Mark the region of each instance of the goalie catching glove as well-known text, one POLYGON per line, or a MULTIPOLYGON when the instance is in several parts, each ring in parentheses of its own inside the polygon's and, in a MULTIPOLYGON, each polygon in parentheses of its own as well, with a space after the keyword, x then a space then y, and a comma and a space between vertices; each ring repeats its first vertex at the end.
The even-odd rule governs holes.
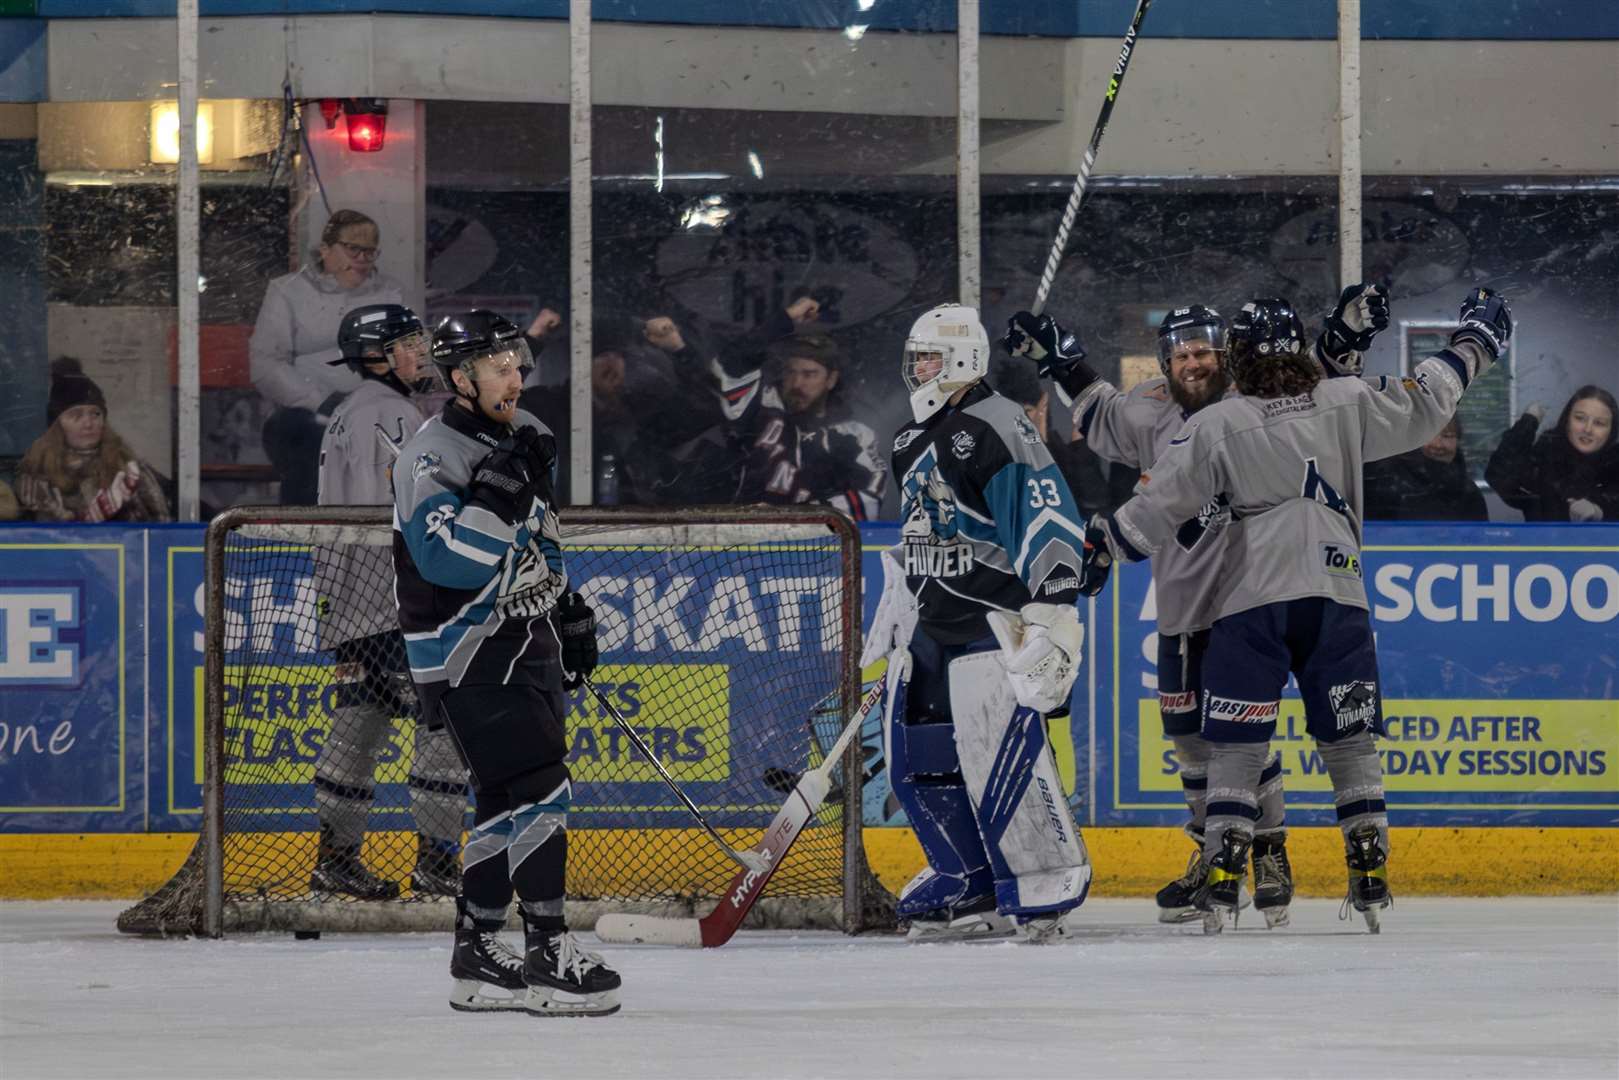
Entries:
POLYGON ((1019 705, 1043 714, 1066 713, 1070 695, 1080 666, 1084 632, 1073 606, 1030 602, 1016 616, 1003 612, 990 612, 986 618, 1001 647, 1006 673, 1019 705))

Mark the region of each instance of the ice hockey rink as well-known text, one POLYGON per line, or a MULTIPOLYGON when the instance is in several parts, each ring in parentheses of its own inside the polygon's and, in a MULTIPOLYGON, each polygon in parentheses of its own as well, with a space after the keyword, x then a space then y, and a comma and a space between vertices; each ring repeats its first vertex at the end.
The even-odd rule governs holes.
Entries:
POLYGON ((1619 1074, 1619 896, 1575 898, 1399 900, 1376 938, 1326 900, 1299 900, 1290 928, 1267 932, 1260 922, 1211 939, 1199 929, 1156 925, 1150 901, 1095 900, 1082 910, 1075 939, 1049 948, 1011 943, 910 946, 895 938, 850 939, 834 933, 745 932, 717 951, 614 947, 610 956, 625 978, 623 1011, 609 1018, 540 1020, 522 1014, 458 1015, 447 1008, 449 935, 327 935, 317 942, 276 935, 218 940, 132 940, 113 929, 118 903, 66 902, 0 904, 0 1072, 9 1077, 875 1077, 1102 1076, 1613 1077, 1619 1074))

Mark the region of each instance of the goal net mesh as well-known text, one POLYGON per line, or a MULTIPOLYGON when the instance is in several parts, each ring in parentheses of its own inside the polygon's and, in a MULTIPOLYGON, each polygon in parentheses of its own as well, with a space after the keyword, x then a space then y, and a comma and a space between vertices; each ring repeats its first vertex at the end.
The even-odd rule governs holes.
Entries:
MULTIPOLYGON (((407 675, 364 678, 364 672, 404 670, 394 605, 390 523, 387 508, 239 508, 209 528, 208 674, 205 679, 205 829, 190 857, 166 886, 120 916, 119 929, 134 933, 220 933, 228 930, 425 929, 451 925, 453 902, 411 892, 422 809, 413 805, 412 755, 418 715, 407 675), (339 711, 358 701, 383 704, 374 735, 333 742, 334 751, 369 754, 342 795, 371 800, 360 858, 373 875, 399 886, 399 898, 382 902, 323 892, 312 882, 321 813, 315 786, 316 763, 339 711)), ((859 538, 847 520, 829 512, 728 508, 659 511, 625 508, 564 512, 564 549, 570 581, 596 608, 600 660, 593 680, 728 843, 743 849, 755 843, 803 771, 816 766, 858 706, 859 538)), ((606 909, 701 915, 737 875, 737 867, 697 825, 607 710, 582 688, 567 695, 568 760, 573 781, 567 879, 570 919, 582 929, 606 909)), ((836 769, 830 796, 767 885, 754 924, 866 929, 891 925, 891 899, 866 869, 860 843, 860 769, 836 769)))

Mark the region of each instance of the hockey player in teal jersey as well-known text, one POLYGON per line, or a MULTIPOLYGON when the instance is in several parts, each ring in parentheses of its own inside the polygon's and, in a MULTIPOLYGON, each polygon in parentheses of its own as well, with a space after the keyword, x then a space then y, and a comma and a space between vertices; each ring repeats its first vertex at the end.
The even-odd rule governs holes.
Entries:
POLYGON ((884 731, 892 786, 921 843, 929 866, 902 891, 898 909, 916 939, 1020 933, 1034 941, 1060 934, 1063 917, 1085 899, 1092 873, 1082 836, 1065 802, 1043 718, 1066 713, 1084 636, 1075 605, 1083 527, 1067 484, 1021 407, 997 394, 984 380, 990 360, 990 344, 973 308, 946 304, 921 316, 909 334, 902 365, 914 417, 894 438, 892 470, 902 493, 901 543, 883 554, 886 587, 863 657, 868 664, 887 656, 889 675, 884 731))

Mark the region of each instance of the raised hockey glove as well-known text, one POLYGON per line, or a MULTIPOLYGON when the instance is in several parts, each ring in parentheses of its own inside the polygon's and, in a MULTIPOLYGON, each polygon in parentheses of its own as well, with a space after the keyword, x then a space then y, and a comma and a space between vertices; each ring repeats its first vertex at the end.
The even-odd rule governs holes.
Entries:
POLYGON ((1024 606, 1017 617, 1004 612, 990 612, 989 623, 1001 647, 1007 675, 1019 705, 1043 714, 1065 711, 1080 664, 1084 633, 1074 606, 1032 603, 1024 606))
POLYGON ((1510 310, 1505 298, 1492 290, 1480 287, 1473 290, 1462 303, 1459 316, 1460 327, 1451 335, 1450 344, 1470 342, 1485 350, 1493 360, 1498 358, 1510 340, 1513 328, 1510 310))
POLYGON ((1039 375, 1055 380, 1069 405, 1091 384, 1097 380, 1097 374, 1086 362, 1086 353, 1076 332, 1064 330, 1050 315, 1037 315, 1021 310, 1008 320, 1008 329, 1001 339, 1001 346, 1012 356, 1026 358, 1036 363, 1039 375))
POLYGON ((593 673, 598 663, 598 651, 593 610, 580 593, 572 592, 565 595, 555 610, 555 620, 561 644, 561 660, 564 690, 572 691, 582 684, 582 680, 593 673))
POLYGON ((1099 514, 1092 517, 1086 527, 1080 574, 1079 592, 1083 595, 1093 597, 1099 594, 1106 585, 1111 569, 1113 558, 1104 517, 1099 514))
POLYGON ((1319 341, 1320 351, 1331 375, 1358 375, 1363 365, 1358 355, 1369 349, 1375 337, 1390 324, 1391 314, 1388 294, 1382 286, 1369 283, 1360 283, 1344 289, 1335 309, 1327 318, 1319 341))
POLYGON ((508 525, 516 525, 529 517, 533 502, 540 489, 540 481, 536 476, 528 453, 518 445, 515 438, 508 438, 483 458, 475 468, 469 488, 468 505, 486 509, 508 525))

